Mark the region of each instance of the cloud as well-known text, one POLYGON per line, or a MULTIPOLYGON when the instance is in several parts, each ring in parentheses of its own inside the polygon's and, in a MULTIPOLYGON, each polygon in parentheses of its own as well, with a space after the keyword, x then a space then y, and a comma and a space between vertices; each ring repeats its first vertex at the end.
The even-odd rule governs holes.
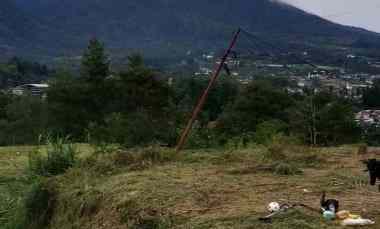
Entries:
POLYGON ((310 12, 333 21, 343 24, 361 27, 375 31, 380 32, 380 24, 378 23, 380 20, 380 14, 378 13, 380 10, 380 2, 377 0, 278 0, 278 1, 298 7, 308 12, 310 12))

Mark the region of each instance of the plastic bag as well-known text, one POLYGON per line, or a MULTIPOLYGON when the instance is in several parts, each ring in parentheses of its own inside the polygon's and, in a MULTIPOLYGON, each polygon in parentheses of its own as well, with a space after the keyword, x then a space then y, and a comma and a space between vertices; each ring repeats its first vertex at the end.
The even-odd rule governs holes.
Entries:
POLYGON ((371 220, 367 219, 346 219, 341 222, 342 227, 343 226, 362 226, 371 225, 375 224, 375 222, 371 220))

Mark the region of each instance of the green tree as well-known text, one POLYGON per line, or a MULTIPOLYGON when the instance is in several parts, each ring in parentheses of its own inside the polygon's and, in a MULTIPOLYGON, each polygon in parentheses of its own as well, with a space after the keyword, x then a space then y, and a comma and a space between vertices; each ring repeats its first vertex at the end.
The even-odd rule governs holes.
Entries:
POLYGON ((329 94, 323 93, 318 93, 305 96, 305 98, 297 103, 296 107, 288 110, 292 131, 303 139, 307 143, 314 145, 334 145, 346 143, 351 143, 357 140, 360 134, 360 130, 354 120, 354 115, 352 105, 346 100, 337 98, 329 94))
POLYGON ((379 101, 380 95, 380 80, 376 80, 374 83, 374 84, 373 88, 371 88, 365 91, 363 95, 363 103, 364 107, 368 108, 372 108, 376 109, 380 108, 380 99, 379 101))
POLYGON ((109 65, 110 65, 108 56, 105 53, 104 45, 96 39, 89 40, 89 44, 83 55, 81 66, 81 77, 88 82, 95 84, 101 84, 110 73, 110 69, 109 65))
MULTIPOLYGON (((236 80, 224 75, 222 75, 211 90, 198 120, 200 121, 202 125, 205 125, 211 121, 217 120, 227 106, 234 101, 239 91, 239 85, 236 80)), ((190 114, 193 108, 201 95, 209 83, 208 79, 187 78, 178 80, 174 86, 175 94, 174 102, 180 112, 190 114)))
POLYGON ((128 58, 128 65, 126 70, 117 74, 109 80, 104 82, 112 86, 112 90, 108 90, 107 94, 109 109, 107 109, 102 121, 92 122, 90 129, 89 127, 90 135, 97 141, 106 141, 117 142, 129 146, 144 144, 154 141, 158 141, 167 143, 172 141, 175 138, 173 120, 175 120, 175 111, 171 110, 173 93, 166 80, 161 79, 159 74, 145 66, 143 59, 140 55, 133 55, 128 58), (97 137, 107 135, 109 137, 97 137))
POLYGON ((288 118, 287 114, 285 110, 294 105, 293 99, 285 92, 272 86, 270 83, 262 81, 256 81, 248 85, 236 99, 234 103, 227 108, 219 121, 218 129, 223 132, 235 135, 240 135, 246 133, 255 132, 258 124, 266 121, 275 119, 287 122, 288 118))
POLYGON ((87 84, 81 83, 78 79, 73 77, 70 73, 64 72, 59 72, 54 80, 50 81, 50 86, 47 92, 47 98, 49 118, 49 125, 51 132, 64 136, 69 135, 78 140, 83 139, 84 130, 90 121, 92 114, 89 114, 86 108, 86 104, 89 99, 91 99, 86 92, 87 84))
POLYGON ((34 144, 38 143, 38 139, 40 134, 46 133, 47 129, 47 118, 46 105, 44 101, 39 98, 37 98, 30 96, 21 96, 13 99, 6 107, 6 117, 3 117, 0 121, 0 145, 30 144, 34 144))
POLYGON ((7 115, 6 110, 7 105, 11 103, 12 99, 11 95, 7 93, 0 91, 0 119, 6 119, 7 115))
POLYGON ((145 66, 143 59, 140 55, 135 54, 129 57, 128 66, 127 71, 119 73, 120 79, 118 83, 119 91, 118 97, 121 103, 119 106, 122 112, 129 113, 135 112, 141 110, 145 110, 152 114, 156 114, 158 115, 162 113, 165 107, 167 107, 169 103, 169 96, 171 95, 171 91, 166 81, 160 80, 158 74, 145 66))
POLYGON ((112 98, 112 94, 114 89, 111 81, 107 80, 110 76, 110 64, 108 56, 106 55, 104 45, 96 39, 90 40, 87 48, 84 52, 81 65, 80 74, 81 91, 82 105, 88 114, 87 121, 96 122, 101 122, 109 110, 109 103, 112 98))
POLYGON ((328 104, 321 110, 320 115, 320 120, 319 120, 321 140, 323 144, 330 145, 335 145, 349 143, 354 143, 359 140, 360 136, 360 129, 354 120, 354 114, 352 106, 349 102, 341 100, 337 100, 328 104))

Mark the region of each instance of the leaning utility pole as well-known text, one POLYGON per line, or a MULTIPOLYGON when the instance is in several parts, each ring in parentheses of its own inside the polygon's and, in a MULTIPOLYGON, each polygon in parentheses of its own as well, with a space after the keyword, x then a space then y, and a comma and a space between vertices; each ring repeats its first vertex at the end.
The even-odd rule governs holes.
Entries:
POLYGON ((181 135, 180 139, 176 147, 176 151, 177 153, 181 151, 188 137, 194 123, 202 109, 204 105, 209 93, 217 79, 218 78, 221 71, 225 65, 225 63, 232 50, 236 43, 238 38, 241 31, 240 27, 235 34, 229 46, 221 60, 209 83, 207 87, 200 98, 197 104, 193 110, 191 118, 190 118, 186 127, 181 135))

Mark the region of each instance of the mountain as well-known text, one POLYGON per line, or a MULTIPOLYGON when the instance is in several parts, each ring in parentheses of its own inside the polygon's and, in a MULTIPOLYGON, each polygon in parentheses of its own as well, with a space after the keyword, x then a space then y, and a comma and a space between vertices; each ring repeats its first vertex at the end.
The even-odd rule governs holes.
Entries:
POLYGON ((361 29, 339 25, 280 2, 271 0, 173 0, 114 0, 110 1, 100 0, 1 0, 0 5, 0 47, 20 53, 32 53, 56 56, 63 53, 78 54, 90 38, 97 37, 106 43, 107 47, 121 53, 131 49, 140 49, 150 54, 165 53, 172 55, 182 55, 188 50, 217 49, 224 47, 233 30, 240 26, 248 29, 263 39, 290 45, 288 47, 317 47, 328 42, 330 46, 339 46, 360 48, 361 43, 367 46, 380 46, 380 35, 361 29))
POLYGON ((36 24, 20 11, 16 5, 10 0, 3 0, 0 4, 0 50, 4 52, 4 51, 13 49, 17 45, 26 44, 28 37, 33 37, 34 35, 33 31, 35 31, 36 24))

